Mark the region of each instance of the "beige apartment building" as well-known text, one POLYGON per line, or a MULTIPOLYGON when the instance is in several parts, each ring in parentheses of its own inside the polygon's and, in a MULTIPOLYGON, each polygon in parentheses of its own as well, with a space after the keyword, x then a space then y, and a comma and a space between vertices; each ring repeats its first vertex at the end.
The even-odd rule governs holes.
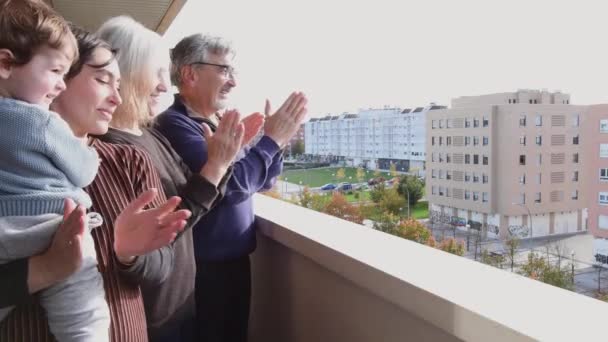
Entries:
POLYGON ((583 131, 581 135, 585 138, 583 157, 585 161, 584 179, 583 180, 587 193, 587 204, 589 215, 589 232, 594 236, 593 249, 593 253, 596 261, 608 265, 608 104, 597 105, 589 106, 587 111, 584 115, 585 119, 582 127, 583 131))
POLYGON ((523 237, 535 237, 586 230, 587 213, 582 181, 583 164, 581 127, 584 120, 584 112, 587 107, 571 105, 569 94, 534 90, 518 90, 517 92, 453 98, 451 108, 429 112, 427 120, 427 174, 426 191, 432 218, 439 221, 478 222, 490 237, 506 237, 511 233, 523 237))

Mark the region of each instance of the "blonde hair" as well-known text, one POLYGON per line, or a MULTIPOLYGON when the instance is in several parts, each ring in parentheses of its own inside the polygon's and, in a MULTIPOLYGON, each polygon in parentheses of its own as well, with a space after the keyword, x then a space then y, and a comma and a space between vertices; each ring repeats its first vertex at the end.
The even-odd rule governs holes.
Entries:
POLYGON ((164 61, 168 67, 168 49, 163 49, 164 45, 159 34, 148 29, 130 17, 126 16, 118 16, 108 20, 99 28, 97 35, 111 45, 113 49, 117 50, 116 56, 121 74, 121 95, 123 102, 114 113, 111 125, 120 128, 130 128, 136 125, 141 126, 149 124, 151 118, 148 100, 155 86, 153 82, 154 74, 158 72, 164 61))

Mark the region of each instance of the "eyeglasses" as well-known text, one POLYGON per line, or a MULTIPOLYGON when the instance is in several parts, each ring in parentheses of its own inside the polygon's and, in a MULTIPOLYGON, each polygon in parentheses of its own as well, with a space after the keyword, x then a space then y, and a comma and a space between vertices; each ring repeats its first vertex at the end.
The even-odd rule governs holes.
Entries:
POLYGON ((195 65, 207 65, 219 67, 221 72, 224 77, 229 78, 233 78, 236 74, 235 68, 229 65, 219 64, 204 62, 195 62, 190 64, 195 65))

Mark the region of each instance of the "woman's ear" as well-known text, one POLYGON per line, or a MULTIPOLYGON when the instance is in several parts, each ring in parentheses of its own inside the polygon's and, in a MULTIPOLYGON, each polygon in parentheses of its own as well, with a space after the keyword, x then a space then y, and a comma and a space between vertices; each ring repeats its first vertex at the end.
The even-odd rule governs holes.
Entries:
POLYGON ((10 50, 6 49, 0 49, 0 79, 8 79, 11 73, 14 63, 15 59, 13 54, 10 50))

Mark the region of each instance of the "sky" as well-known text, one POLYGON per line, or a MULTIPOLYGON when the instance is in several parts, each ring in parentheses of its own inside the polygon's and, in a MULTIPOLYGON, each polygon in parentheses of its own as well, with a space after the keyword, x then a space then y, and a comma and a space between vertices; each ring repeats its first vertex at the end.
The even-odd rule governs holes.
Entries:
POLYGON ((184 36, 198 32, 222 36, 231 40, 237 51, 235 63, 238 71, 237 86, 231 94, 230 107, 238 109, 244 114, 262 110, 267 97, 276 109, 292 91, 303 91, 309 99, 309 117, 316 117, 387 105, 407 108, 427 105, 431 102, 446 105, 455 97, 514 91, 518 89, 545 89, 570 93, 573 104, 608 103, 608 3, 604 1, 494 0, 379 0, 369 1, 317 0, 295 1, 288 0, 222 1, 189 0, 164 36, 166 43, 172 47, 184 36))

